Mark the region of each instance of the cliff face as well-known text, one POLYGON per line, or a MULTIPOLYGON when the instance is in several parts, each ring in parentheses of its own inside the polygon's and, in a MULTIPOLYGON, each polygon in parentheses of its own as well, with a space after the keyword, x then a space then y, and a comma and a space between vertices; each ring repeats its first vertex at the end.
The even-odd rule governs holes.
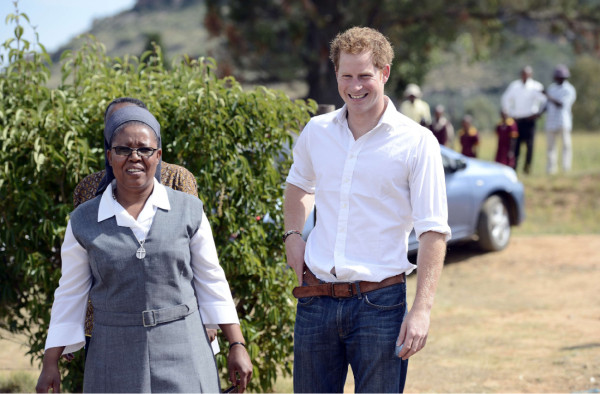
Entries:
POLYGON ((203 3, 203 0, 137 0, 134 10, 138 11, 143 10, 171 9, 178 9, 183 8, 190 5, 198 3, 203 3))

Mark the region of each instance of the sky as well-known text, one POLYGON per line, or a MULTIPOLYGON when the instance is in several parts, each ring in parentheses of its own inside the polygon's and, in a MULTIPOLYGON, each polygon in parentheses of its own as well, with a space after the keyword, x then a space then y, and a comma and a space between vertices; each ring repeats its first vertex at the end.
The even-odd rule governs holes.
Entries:
MULTIPOLYGON (((50 53, 54 51, 74 37, 91 29, 93 19, 114 15, 122 11, 130 9, 135 5, 135 0, 18 0, 18 7, 21 12, 27 14, 32 26, 36 27, 40 41, 50 53)), ((6 15, 15 13, 14 0, 0 0, 0 43, 13 36, 14 25, 6 25, 6 15)), ((31 41, 34 37, 31 28, 26 28, 25 38, 31 41)))

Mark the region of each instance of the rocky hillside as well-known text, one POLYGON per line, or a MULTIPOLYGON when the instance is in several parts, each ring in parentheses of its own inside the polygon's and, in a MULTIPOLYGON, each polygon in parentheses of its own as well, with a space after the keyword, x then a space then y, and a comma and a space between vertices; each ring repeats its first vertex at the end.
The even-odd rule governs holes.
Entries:
MULTIPOLYGON (((110 17, 95 20, 90 31, 86 32, 93 35, 106 46, 107 53, 112 56, 122 56, 126 54, 140 55, 149 39, 155 39, 160 41, 164 53, 169 60, 176 56, 187 54, 191 56, 216 56, 219 44, 218 40, 211 40, 203 26, 205 7, 203 0, 138 0, 136 4, 132 9, 110 17)), ((51 55, 54 62, 58 61, 60 55, 65 49, 76 48, 80 39, 76 38, 51 55)))

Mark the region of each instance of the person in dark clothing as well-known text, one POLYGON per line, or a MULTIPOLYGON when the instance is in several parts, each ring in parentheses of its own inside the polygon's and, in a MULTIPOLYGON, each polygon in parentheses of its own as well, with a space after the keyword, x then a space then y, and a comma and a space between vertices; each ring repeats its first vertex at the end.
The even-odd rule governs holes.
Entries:
POLYGON ((468 157, 477 157, 477 150, 479 143, 479 135, 478 131, 472 124, 472 117, 469 115, 464 115, 462 122, 462 126, 459 132, 459 138, 461 146, 461 153, 468 157))
POLYGON ((501 119, 496 128, 496 132, 498 140, 497 152, 496 154, 495 161, 509 166, 515 169, 515 163, 514 152, 518 136, 518 131, 516 123, 513 118, 507 117, 505 113, 501 110, 501 119))

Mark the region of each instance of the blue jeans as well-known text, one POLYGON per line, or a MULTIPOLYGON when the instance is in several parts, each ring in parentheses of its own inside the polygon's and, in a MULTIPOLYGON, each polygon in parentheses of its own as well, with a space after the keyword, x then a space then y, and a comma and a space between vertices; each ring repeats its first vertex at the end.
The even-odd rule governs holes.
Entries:
POLYGON ((355 392, 399 393, 403 391, 408 363, 395 356, 395 345, 406 310, 406 283, 401 283, 349 298, 316 297, 302 298, 298 300, 294 337, 294 368, 293 379, 295 392, 332 393, 339 393, 343 392, 349 364, 352 368, 355 381, 355 392))

